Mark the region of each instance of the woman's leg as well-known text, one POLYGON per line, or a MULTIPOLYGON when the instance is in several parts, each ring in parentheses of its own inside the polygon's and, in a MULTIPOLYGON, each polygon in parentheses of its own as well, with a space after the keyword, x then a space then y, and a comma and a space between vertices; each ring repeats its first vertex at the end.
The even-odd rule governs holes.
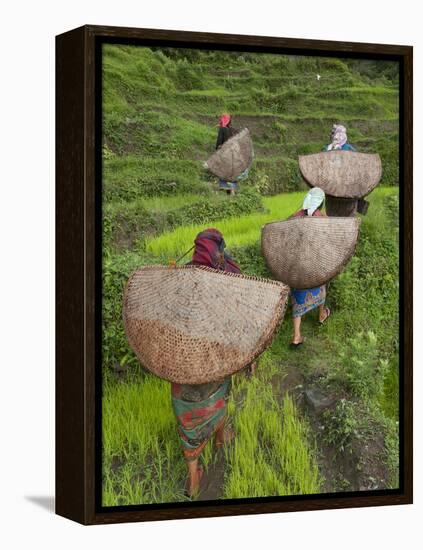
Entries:
POLYGON ((200 488, 200 482, 202 475, 202 470, 198 464, 198 457, 193 460, 185 460, 188 468, 188 480, 186 489, 188 493, 191 497, 198 493, 200 488))
POLYGON ((301 329, 300 331, 301 323, 301 316, 300 316, 293 317, 293 319, 294 333, 292 343, 295 344, 302 342, 301 329))
POLYGON ((220 425, 217 429, 215 435, 215 441, 216 447, 220 447, 230 442, 235 436, 235 432, 230 428, 226 426, 226 416, 225 419, 220 425))

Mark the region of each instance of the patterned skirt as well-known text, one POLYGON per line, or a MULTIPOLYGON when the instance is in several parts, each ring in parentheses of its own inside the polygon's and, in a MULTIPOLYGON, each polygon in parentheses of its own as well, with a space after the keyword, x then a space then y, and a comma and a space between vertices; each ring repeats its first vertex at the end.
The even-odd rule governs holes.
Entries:
POLYGON ((292 317, 299 317, 325 303, 326 295, 326 288, 324 284, 323 286, 314 288, 301 290, 291 289, 292 311, 292 317))
POLYGON ((227 403, 231 387, 231 379, 228 378, 213 391, 213 393, 206 398, 200 400, 190 401, 181 398, 181 386, 177 384, 172 384, 172 404, 178 425, 178 431, 183 448, 186 460, 196 460, 209 440, 212 436, 225 422, 227 407, 227 403))

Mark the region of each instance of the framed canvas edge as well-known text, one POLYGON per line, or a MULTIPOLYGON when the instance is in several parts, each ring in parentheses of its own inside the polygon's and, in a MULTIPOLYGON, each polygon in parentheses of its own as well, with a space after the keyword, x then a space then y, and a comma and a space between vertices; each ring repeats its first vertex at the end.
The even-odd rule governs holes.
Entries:
POLYGON ((413 46, 402 46, 285 38, 264 37, 86 25, 56 36, 56 319, 56 513, 86 525, 96 524, 296 511, 404 504, 412 504, 412 203, 412 131, 413 95, 412 74, 413 46), (95 324, 96 270, 96 232, 102 224, 95 207, 96 178, 95 83, 96 42, 106 39, 167 41, 196 44, 214 44, 249 47, 313 50, 315 55, 331 52, 339 56, 347 54, 395 56, 401 63, 403 72, 400 129, 402 147, 400 151, 400 179, 403 183, 401 200, 402 290, 400 304, 404 309, 404 322, 401 332, 403 347, 402 396, 402 493, 385 495, 378 494, 294 499, 268 502, 218 503, 202 503, 198 505, 165 506, 154 509, 115 511, 103 511, 96 506, 96 449, 95 418, 100 406, 98 380, 95 368, 95 352, 99 334, 95 324), (69 156, 73 159, 71 163, 63 161, 69 156), (69 300, 73 295, 74 299, 69 309, 69 300))

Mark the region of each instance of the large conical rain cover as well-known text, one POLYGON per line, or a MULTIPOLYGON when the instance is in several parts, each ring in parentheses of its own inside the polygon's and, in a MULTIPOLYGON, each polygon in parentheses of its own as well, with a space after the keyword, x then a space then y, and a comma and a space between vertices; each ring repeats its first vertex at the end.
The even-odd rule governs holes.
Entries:
POLYGON ((358 237, 360 218, 299 217, 264 225, 262 232, 262 251, 269 269, 276 278, 292 288, 301 289, 313 288, 324 284, 341 272, 353 255, 358 237))
POLYGON ((219 271, 204 267, 185 266, 180 267, 149 266, 140 268, 130 277, 125 290, 123 310, 123 319, 128 340, 143 366, 161 378, 174 382, 188 384, 198 384, 221 380, 248 365, 266 348, 283 317, 289 289, 280 282, 219 271))
POLYGON ((205 165, 213 174, 226 181, 234 181, 246 170, 250 168, 254 157, 252 142, 248 128, 244 128, 226 141, 207 161, 205 165))
POLYGON ((361 198, 370 193, 377 185, 381 179, 382 171, 381 160, 379 154, 368 154, 348 151, 336 150, 327 152, 299 156, 299 166, 303 177, 310 186, 320 188, 328 195, 347 198, 361 198))

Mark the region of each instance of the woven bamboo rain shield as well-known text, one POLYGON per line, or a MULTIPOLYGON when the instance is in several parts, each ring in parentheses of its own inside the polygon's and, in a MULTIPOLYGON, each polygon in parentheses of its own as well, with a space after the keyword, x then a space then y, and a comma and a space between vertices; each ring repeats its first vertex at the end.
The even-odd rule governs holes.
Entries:
POLYGON ((370 193, 378 184, 382 175, 382 168, 380 155, 337 150, 307 155, 299 156, 299 165, 302 175, 307 183, 312 187, 320 187, 326 194, 334 197, 353 198, 361 198, 370 193))
POLYGON ((184 266, 180 267, 150 266, 140 268, 131 275, 124 293, 123 317, 126 334, 129 342, 143 366, 161 378, 174 382, 188 384, 198 384, 221 380, 248 365, 262 352, 269 343, 284 314, 289 289, 280 282, 218 271, 203 267, 184 266))
POLYGON ((248 128, 244 128, 229 139, 209 158, 205 164, 208 169, 214 174, 225 181, 235 181, 243 172, 251 167, 254 155, 252 142, 248 128))
POLYGON ((341 272, 353 255, 358 237, 360 218, 302 217, 271 223, 264 226, 262 232, 262 251, 269 269, 276 278, 292 288, 301 289, 313 288, 324 284, 341 272))

